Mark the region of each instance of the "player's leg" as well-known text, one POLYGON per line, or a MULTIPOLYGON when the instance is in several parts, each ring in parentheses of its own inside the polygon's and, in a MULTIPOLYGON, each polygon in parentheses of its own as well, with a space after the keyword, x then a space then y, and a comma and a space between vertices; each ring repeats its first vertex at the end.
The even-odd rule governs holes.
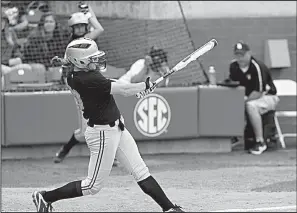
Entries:
POLYGON ((103 128, 98 126, 93 128, 87 128, 86 135, 86 139, 88 143, 87 143, 90 149, 91 154, 97 159, 91 163, 90 163, 88 171, 88 175, 86 179, 82 181, 81 187, 83 195, 96 194, 102 189, 104 181, 109 175, 112 168, 113 163, 116 153, 117 147, 118 147, 121 135, 121 131, 116 124, 113 128, 106 125, 104 126, 108 126, 103 128), (96 131, 100 131, 102 135, 98 137, 101 138, 101 142, 92 141, 92 134, 96 134, 96 131), (95 128, 95 132, 93 132, 95 128))
POLYGON ((63 161, 65 157, 69 154, 70 150, 77 144, 80 142, 84 142, 85 141, 83 133, 81 129, 76 129, 78 130, 75 130, 70 139, 67 143, 62 146, 58 152, 57 152, 55 157, 54 160, 55 163, 59 163, 63 161))
POLYGON ((120 139, 121 133, 116 126, 111 129, 107 124, 103 128, 100 126, 96 126, 92 128, 88 127, 85 134, 88 147, 90 151, 90 159, 88 169, 88 174, 86 178, 82 180, 71 182, 59 188, 49 191, 35 191, 32 196, 38 212, 42 212, 43 211, 47 212, 52 203, 59 200, 72 198, 89 195, 93 195, 97 193, 102 189, 104 180, 109 176, 112 166, 118 144, 120 139))
POLYGON ((249 151, 253 154, 260 154, 266 150, 267 146, 264 141, 263 130, 262 118, 261 116, 267 112, 271 110, 275 110, 276 106, 279 101, 278 97, 277 96, 269 95, 265 95, 261 97, 261 98, 247 102, 246 105, 246 111, 255 134, 257 144, 256 142, 256 146, 249 151))
POLYGON ((63 161, 73 147, 80 142, 85 142, 85 138, 84 134, 87 126, 87 121, 83 116, 82 112, 80 110, 79 115, 80 118, 79 123, 79 129, 75 130, 70 139, 66 144, 64 144, 56 154, 54 161, 55 163, 59 163, 63 161))
MULTIPOLYGON (((58 163, 62 162, 67 155, 74 146, 79 143, 84 142, 85 142, 85 138, 84 134, 87 127, 87 121, 81 114, 81 118, 80 125, 82 127, 76 130, 75 130, 72 136, 68 142, 69 143, 67 143, 61 147, 61 149, 56 153, 56 157, 54 158, 54 162, 57 163, 58 163)), ((119 165, 119 161, 115 158, 113 164, 114 167, 116 167, 119 165)))
POLYGON ((125 129, 122 134, 120 142, 116 154, 116 156, 120 162, 133 176, 142 190, 148 195, 153 198, 154 201, 165 211, 182 212, 181 208, 173 204, 168 198, 158 183, 151 175, 147 166, 143 160, 140 154, 137 146, 135 141, 127 129, 125 129))
MULTIPOLYGON (((54 162, 57 163, 58 163, 62 162, 67 155, 74 146, 79 143, 84 142, 85 142, 84 133, 81 129, 76 129, 71 138, 68 142, 67 144, 63 145, 61 149, 56 153, 56 157, 54 158, 54 162)), ((113 162, 113 167, 115 167, 119 166, 120 162, 115 158, 113 162)))

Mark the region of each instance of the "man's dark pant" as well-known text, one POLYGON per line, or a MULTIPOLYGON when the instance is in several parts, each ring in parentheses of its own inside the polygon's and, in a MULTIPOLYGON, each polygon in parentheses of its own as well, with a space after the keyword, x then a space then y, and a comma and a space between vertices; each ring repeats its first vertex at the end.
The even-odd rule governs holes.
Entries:
MULTIPOLYGON (((268 111, 268 112, 262 115, 263 130, 264 136, 264 141, 269 143, 267 145, 272 148, 274 145, 276 149, 276 127, 275 123, 274 118, 275 111, 273 109, 272 111, 268 111)), ((254 144, 256 140, 255 139, 254 131, 248 118, 248 116, 246 116, 247 120, 246 118, 247 123, 245 127, 244 134, 244 146, 245 150, 248 150, 253 147, 254 144)))

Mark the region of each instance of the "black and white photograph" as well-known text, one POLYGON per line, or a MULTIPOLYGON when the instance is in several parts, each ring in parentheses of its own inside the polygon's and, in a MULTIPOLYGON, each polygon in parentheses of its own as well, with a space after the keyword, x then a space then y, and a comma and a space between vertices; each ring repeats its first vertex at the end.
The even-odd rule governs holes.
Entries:
POLYGON ((1 86, 0 107, 1 171, 0 206, 1 212, 296 212, 297 121, 296 52, 296 1, 46 1, 1 1, 1 86))

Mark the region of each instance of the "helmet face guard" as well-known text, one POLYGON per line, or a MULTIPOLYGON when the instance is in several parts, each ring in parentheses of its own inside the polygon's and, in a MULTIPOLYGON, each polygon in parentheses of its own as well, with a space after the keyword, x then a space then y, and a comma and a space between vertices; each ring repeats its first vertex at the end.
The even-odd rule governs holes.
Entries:
POLYGON ((87 66, 88 69, 91 70, 98 70, 102 72, 105 72, 107 67, 106 57, 105 56, 105 52, 104 55, 100 54, 94 55, 95 56, 91 56, 87 59, 89 59, 89 64, 87 66))

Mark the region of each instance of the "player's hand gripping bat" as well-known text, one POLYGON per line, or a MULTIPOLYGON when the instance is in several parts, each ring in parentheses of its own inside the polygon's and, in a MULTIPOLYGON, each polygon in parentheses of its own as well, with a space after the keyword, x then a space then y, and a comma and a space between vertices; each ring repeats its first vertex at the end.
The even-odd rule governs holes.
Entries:
MULTIPOLYGON (((178 63, 170 70, 165 74, 161 77, 154 81, 152 86, 148 89, 148 91, 152 91, 156 88, 158 84, 172 74, 183 69, 184 68, 190 63, 196 60, 201 56, 213 49, 218 43, 215 39, 211 39, 211 40, 198 49, 196 50, 178 63)), ((137 92, 136 97, 139 98, 143 97, 144 96, 137 92)))

